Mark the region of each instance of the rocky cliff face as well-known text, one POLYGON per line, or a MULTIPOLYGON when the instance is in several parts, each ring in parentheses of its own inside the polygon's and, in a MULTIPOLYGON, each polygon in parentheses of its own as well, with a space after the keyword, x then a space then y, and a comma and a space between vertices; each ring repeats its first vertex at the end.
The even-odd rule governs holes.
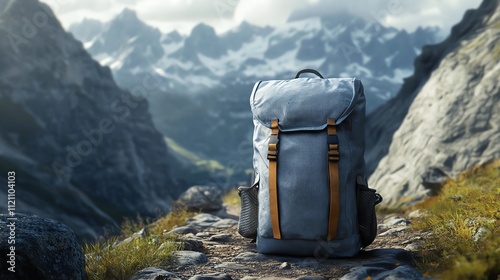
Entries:
POLYGON ((369 116, 367 127, 367 139, 368 149, 366 155, 369 169, 374 171, 370 178, 370 183, 384 195, 387 203, 394 205, 402 201, 415 201, 436 190, 444 179, 455 176, 460 172, 474 165, 483 163, 500 156, 500 92, 499 88, 500 62, 500 9, 498 0, 485 0, 477 10, 468 11, 461 22, 453 27, 451 34, 444 42, 436 45, 424 47, 422 54, 415 61, 415 74, 407 79, 396 97, 369 116))
MULTIPOLYGON (((156 85, 146 76, 137 86, 142 94, 134 95, 122 90, 115 84, 110 70, 101 66, 89 56, 81 43, 65 32, 49 8, 36 0, 18 1, 0 0, 0 96, 0 181, 6 180, 8 170, 16 173, 16 211, 32 213, 62 221, 72 227, 80 237, 95 237, 105 224, 116 222, 126 215, 151 215, 169 210, 172 198, 177 196, 181 191, 170 175, 167 160, 167 148, 162 136, 155 128, 148 112, 148 104, 144 97, 156 85)), ((1 191, 0 200, 7 201, 6 191, 1 191)), ((6 212, 7 203, 1 203, 0 212, 6 212)))

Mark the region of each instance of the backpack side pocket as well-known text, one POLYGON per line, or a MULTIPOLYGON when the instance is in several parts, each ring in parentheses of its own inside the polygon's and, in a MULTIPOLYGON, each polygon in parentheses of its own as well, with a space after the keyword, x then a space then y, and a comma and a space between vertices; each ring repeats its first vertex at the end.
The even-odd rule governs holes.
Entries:
POLYGON ((377 234, 377 220, 375 208, 375 205, 379 204, 382 200, 382 197, 376 193, 376 190, 368 188, 367 184, 363 176, 358 176, 356 181, 357 189, 357 201, 358 221, 358 225, 361 241, 363 248, 368 246, 373 242, 377 234))
POLYGON ((259 183, 258 176, 257 179, 253 185, 249 187, 245 186, 240 186, 238 189, 238 193, 240 197, 241 201, 241 208, 240 215, 238 223, 238 233, 245 238, 249 238, 256 239, 257 235, 258 219, 258 203, 259 183))

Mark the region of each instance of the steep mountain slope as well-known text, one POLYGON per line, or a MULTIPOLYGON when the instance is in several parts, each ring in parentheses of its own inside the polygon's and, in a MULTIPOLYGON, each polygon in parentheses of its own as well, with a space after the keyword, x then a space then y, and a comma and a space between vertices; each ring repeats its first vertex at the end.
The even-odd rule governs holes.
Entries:
POLYGON ((277 28, 254 26, 245 22, 224 34, 216 34, 213 28, 204 24, 197 25, 187 37, 176 32, 161 34, 157 29, 147 26, 131 10, 125 10, 92 37, 81 31, 92 29, 95 23, 87 21, 69 28, 77 38, 81 39, 94 58, 112 69, 114 76, 121 87, 132 90, 147 77, 153 77, 159 88, 149 95, 151 113, 156 127, 165 135, 197 155, 221 162, 229 171, 223 177, 236 177, 240 180, 247 179, 244 171, 251 167, 251 148, 252 120, 248 99, 254 83, 259 80, 293 78, 296 72, 302 68, 317 68, 326 76, 356 76, 364 81, 369 111, 386 102, 400 86, 403 78, 412 72, 412 62, 423 45, 435 42, 435 30, 428 28, 409 33, 342 13, 329 17, 308 18, 289 22, 277 28))
POLYGON ((477 10, 468 11, 461 22, 452 28, 451 35, 442 43, 424 48, 422 53, 415 61, 415 74, 407 79, 396 97, 369 116, 367 126, 368 143, 367 159, 372 169, 377 166, 370 178, 371 185, 379 189, 386 198, 386 202, 393 205, 401 200, 415 201, 432 192, 448 177, 452 177, 476 164, 480 164, 495 158, 500 158, 500 91, 499 87, 500 73, 500 9, 498 0, 485 0, 477 10))
MULTIPOLYGON (((18 1, 0 0, 0 63, 0 175, 0 180, 4 186, 8 170, 16 173, 16 212, 29 212, 61 221, 71 226, 81 238, 95 237, 107 225, 134 214, 152 215, 169 210, 171 201, 182 191, 169 172, 167 147, 161 134, 155 129, 148 111, 148 102, 140 96, 134 96, 116 86, 109 68, 100 66, 70 34, 65 32, 49 8, 36 0, 18 1)), ((1 201, 7 201, 6 191, 1 191, 0 196, 1 201)), ((0 210, 6 212, 7 203, 1 203, 0 210)))

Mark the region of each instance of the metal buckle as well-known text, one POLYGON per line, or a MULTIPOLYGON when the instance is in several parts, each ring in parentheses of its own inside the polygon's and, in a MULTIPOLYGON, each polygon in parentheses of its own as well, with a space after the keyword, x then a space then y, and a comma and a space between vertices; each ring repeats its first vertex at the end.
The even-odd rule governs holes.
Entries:
POLYGON ((327 143, 330 144, 339 144, 338 136, 336 135, 334 135, 328 134, 327 143))
POLYGON ((328 157, 329 161, 339 161, 340 157, 339 151, 338 148, 339 148, 338 139, 337 135, 328 135, 328 149, 329 147, 328 153, 328 157), (333 149, 332 147, 333 145, 333 149))

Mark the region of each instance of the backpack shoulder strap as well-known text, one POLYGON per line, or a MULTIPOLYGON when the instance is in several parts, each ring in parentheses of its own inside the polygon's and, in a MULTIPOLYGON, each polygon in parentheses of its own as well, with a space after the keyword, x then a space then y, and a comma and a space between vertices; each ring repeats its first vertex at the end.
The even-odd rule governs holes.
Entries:
POLYGON ((271 125, 272 130, 271 135, 268 146, 268 155, 267 157, 269 161, 269 192, 271 224, 272 224, 273 236, 276 239, 281 239, 281 235, 279 217, 277 176, 277 158, 278 154, 279 134, 278 120, 272 120, 271 125))
POLYGON ((328 162, 329 178, 330 200, 329 214, 328 237, 327 241, 333 240, 337 238, 337 229, 339 217, 340 208, 339 189, 340 182, 339 181, 338 164, 339 159, 339 143, 337 134, 336 129, 336 123, 335 119, 328 118, 327 122, 328 144, 328 162))

